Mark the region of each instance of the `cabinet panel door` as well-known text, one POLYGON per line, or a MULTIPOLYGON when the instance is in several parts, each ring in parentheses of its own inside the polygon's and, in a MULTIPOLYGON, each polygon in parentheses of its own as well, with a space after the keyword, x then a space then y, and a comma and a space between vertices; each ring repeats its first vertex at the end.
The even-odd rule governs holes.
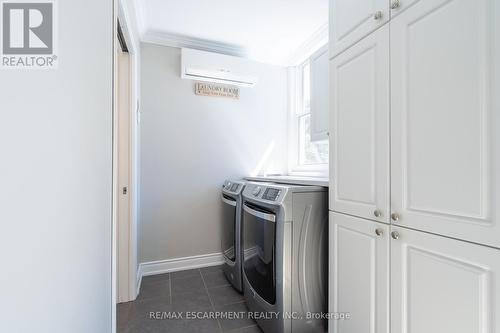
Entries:
POLYGON ((397 224, 417 229, 493 246, 500 247, 500 225, 499 221, 500 201, 500 86, 500 2, 495 0, 421 0, 391 21, 391 49, 392 67, 391 116, 392 146, 391 150, 392 210, 402 215, 397 224))
POLYGON ((329 65, 328 46, 322 48, 310 57, 311 79, 311 99, 310 103, 311 111, 311 141, 328 140, 329 122, 329 65))
POLYGON ((350 333, 371 332, 384 333, 389 332, 389 225, 370 221, 342 214, 331 212, 329 230, 329 313, 348 313, 351 318, 344 320, 329 320, 329 333, 350 333), (379 237, 376 232, 380 233, 379 237))
POLYGON ((391 239, 391 331, 403 333, 441 333, 445 332, 462 333, 490 333, 499 332, 500 328, 498 321, 499 311, 497 302, 500 298, 500 250, 484 246, 398 227, 391 227, 393 231, 400 233, 397 240, 391 239))
POLYGON ((389 0, 330 0, 330 33, 329 37, 330 43, 330 58, 332 58, 387 22, 389 18, 389 0), (381 17, 376 16, 378 11, 381 17))
POLYGON ((330 209, 335 211, 384 222, 389 222, 389 55, 389 26, 384 26, 332 60, 330 66, 331 106, 332 112, 330 127, 330 159, 330 209))

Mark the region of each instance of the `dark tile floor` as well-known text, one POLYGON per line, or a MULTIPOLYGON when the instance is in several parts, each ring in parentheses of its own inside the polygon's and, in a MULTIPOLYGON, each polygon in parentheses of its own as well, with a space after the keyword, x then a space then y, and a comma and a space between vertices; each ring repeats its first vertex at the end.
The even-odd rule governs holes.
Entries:
POLYGON ((261 333, 260 329, 256 325, 254 320, 240 313, 246 313, 247 309, 242 295, 233 289, 224 276, 221 266, 215 266, 206 268, 196 269, 146 277, 143 278, 140 293, 136 301, 132 302, 119 304, 117 308, 117 333, 174 333, 181 332, 185 333, 196 332, 203 333, 222 332, 245 333, 261 333), (234 319, 222 318, 213 318, 213 314, 228 313, 229 312, 238 314, 238 318, 234 319), (196 318, 188 318, 189 313, 196 313, 196 318))

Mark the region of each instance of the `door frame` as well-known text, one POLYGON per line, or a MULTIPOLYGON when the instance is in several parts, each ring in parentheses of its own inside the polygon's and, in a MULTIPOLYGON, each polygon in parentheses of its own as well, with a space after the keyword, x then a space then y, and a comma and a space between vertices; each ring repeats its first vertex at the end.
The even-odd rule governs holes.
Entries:
POLYGON ((118 272, 117 268, 118 260, 118 239, 117 235, 118 229, 118 200, 120 193, 117 188, 118 184, 118 161, 117 157, 118 147, 118 105, 117 101, 118 91, 117 51, 120 46, 117 42, 118 22, 120 22, 121 31, 128 49, 129 59, 129 71, 130 89, 129 93, 130 117, 129 157, 130 161, 129 167, 130 175, 128 190, 130 201, 129 217, 128 260, 129 267, 128 272, 128 281, 129 281, 127 301, 131 301, 136 299, 138 292, 138 281, 137 277, 138 257, 137 227, 138 215, 138 152, 139 88, 139 56, 138 43, 134 43, 133 35, 131 31, 131 22, 127 11, 122 1, 117 0, 115 6, 116 10, 116 14, 114 18, 114 57, 113 61, 114 73, 114 97, 113 120, 113 223, 112 232, 113 238, 112 253, 112 287, 113 327, 112 332, 116 332, 116 305, 118 302, 118 272))

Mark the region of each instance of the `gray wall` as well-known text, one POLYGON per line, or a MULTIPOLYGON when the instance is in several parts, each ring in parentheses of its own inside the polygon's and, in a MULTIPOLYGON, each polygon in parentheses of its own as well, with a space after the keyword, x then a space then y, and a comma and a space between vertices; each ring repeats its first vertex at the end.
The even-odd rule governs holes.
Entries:
POLYGON ((42 333, 69 332, 73 333, 112 332, 111 273, 112 131, 112 81, 113 1, 91 0, 70 1, 57 1, 58 43, 59 68, 55 70, 2 70, 0 74, 0 185, 0 259, 1 265, 0 332, 37 332, 42 333))
POLYGON ((287 120, 286 101, 286 68, 248 62, 255 74, 259 76, 259 83, 253 88, 242 88, 240 100, 212 97, 203 97, 194 95, 194 81, 180 79, 180 49, 147 44, 143 44, 141 54, 142 97, 141 120, 141 163, 139 255, 141 262, 145 262, 220 252, 221 213, 220 188, 225 178, 237 178, 264 171, 283 172, 286 168, 286 124, 287 120))

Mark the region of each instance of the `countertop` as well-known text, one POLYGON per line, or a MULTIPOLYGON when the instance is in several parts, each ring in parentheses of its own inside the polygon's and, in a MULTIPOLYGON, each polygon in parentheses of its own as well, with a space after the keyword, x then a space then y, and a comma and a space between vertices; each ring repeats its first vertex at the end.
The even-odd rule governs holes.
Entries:
POLYGON ((245 177, 246 180, 255 181, 265 181, 278 183, 300 185, 307 185, 327 187, 329 186, 329 179, 327 178, 314 177, 294 176, 281 176, 275 175, 277 176, 263 176, 249 177, 245 177))

